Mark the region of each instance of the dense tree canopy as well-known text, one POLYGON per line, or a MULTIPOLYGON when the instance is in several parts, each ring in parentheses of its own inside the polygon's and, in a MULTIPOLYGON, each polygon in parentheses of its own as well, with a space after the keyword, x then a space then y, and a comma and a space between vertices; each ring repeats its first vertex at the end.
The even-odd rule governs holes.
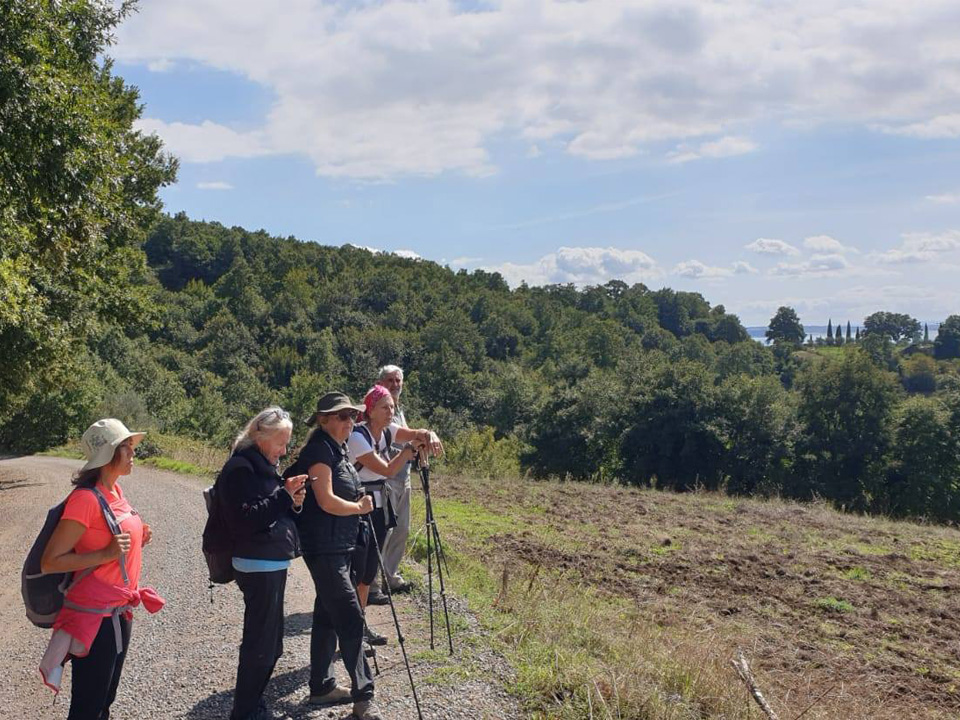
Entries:
POLYGON ((147 228, 159 210, 158 187, 174 179, 175 162, 162 154, 159 139, 136 132, 132 124, 140 115, 137 91, 112 74, 110 62, 101 60, 114 28, 129 8, 98 1, 57 3, 35 0, 0 3, 0 344, 4 349, 4 361, 0 367, 0 422, 9 419, 35 395, 46 398, 69 387, 76 373, 65 372, 73 355, 68 347, 96 321, 107 317, 119 323, 138 314, 139 299, 134 288, 145 272, 141 245, 147 228))

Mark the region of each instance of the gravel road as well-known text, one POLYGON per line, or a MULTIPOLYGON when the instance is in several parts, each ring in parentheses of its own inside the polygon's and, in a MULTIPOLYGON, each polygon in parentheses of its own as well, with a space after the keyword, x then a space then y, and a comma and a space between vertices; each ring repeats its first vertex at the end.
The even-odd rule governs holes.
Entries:
MULTIPOLYGON (((219 586, 209 593, 199 543, 206 512, 200 494, 203 480, 140 466, 120 482, 132 504, 153 527, 154 541, 144 552, 142 584, 152 585, 168 600, 166 608, 155 616, 136 610, 131 647, 112 716, 118 720, 138 718, 182 718, 200 720, 229 716, 242 617, 242 601, 236 585, 219 586)), ((0 459, 0 650, 0 717, 24 720, 62 718, 67 714, 70 687, 69 670, 59 700, 42 684, 36 668, 50 633, 30 625, 23 613, 19 575, 23 560, 48 508, 63 499, 69 490, 69 478, 81 463, 61 458, 35 456, 0 459)), ((510 719, 523 717, 515 701, 502 689, 511 676, 503 660, 484 647, 468 614, 457 616, 455 640, 457 655, 451 664, 442 652, 430 653, 426 614, 416 598, 404 597, 397 604, 425 719, 510 719)), ((293 718, 349 718, 349 706, 335 710, 313 710, 303 704, 309 672, 309 638, 313 588, 304 563, 296 561, 287 580, 285 650, 266 694, 273 707, 293 718)), ((385 717, 402 720, 418 718, 388 607, 371 607, 369 624, 392 639, 388 646, 379 650, 380 675, 376 678, 377 698, 385 717)), ((349 684, 340 666, 340 683, 349 684)))

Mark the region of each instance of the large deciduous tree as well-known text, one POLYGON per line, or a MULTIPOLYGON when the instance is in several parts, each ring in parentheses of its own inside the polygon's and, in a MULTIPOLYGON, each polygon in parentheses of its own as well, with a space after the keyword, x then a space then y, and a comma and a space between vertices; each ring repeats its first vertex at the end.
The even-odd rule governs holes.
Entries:
POLYGON ((917 341, 921 334, 921 326, 919 321, 906 314, 880 311, 872 314, 864 319, 864 333, 868 335, 874 335, 883 337, 895 343, 905 340, 917 341))
POLYGON ((107 0, 1 0, 0 5, 0 348, 0 427, 21 409, 32 393, 51 391, 76 374, 64 371, 75 356, 70 345, 97 319, 112 318, 128 323, 142 312, 133 287, 145 266, 141 246, 146 228, 160 210, 157 189, 175 178, 176 162, 162 152, 160 139, 137 132, 133 126, 141 111, 137 90, 113 75, 110 61, 103 58, 113 30, 132 7, 128 2, 117 7, 107 0))
POLYGON ((797 453, 800 472, 794 480, 804 485, 789 489, 793 494, 826 496, 845 506, 863 509, 870 506, 883 482, 885 455, 890 446, 893 414, 897 399, 897 388, 893 374, 880 369, 862 352, 848 352, 838 360, 811 364, 796 378, 799 395, 798 416, 802 430, 797 453))
POLYGON ((951 427, 950 409, 938 398, 909 398, 898 408, 895 425, 895 441, 893 445, 889 484, 886 490, 888 509, 899 515, 920 515, 941 520, 955 519, 960 506, 960 439, 951 427))
POLYGON ((951 315, 939 326, 938 334, 934 342, 934 348, 935 356, 939 359, 943 359, 960 358, 960 315, 951 315))
POLYGON ((765 334, 768 342, 773 344, 784 343, 800 347, 805 337, 805 331, 795 310, 789 307, 781 306, 771 320, 768 329, 765 334))

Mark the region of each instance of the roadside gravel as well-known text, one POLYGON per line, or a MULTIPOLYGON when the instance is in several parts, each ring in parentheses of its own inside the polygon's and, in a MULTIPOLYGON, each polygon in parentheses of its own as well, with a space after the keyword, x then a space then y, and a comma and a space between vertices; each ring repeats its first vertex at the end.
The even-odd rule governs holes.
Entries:
MULTIPOLYGON (((205 513, 200 493, 203 480, 140 466, 121 483, 128 498, 154 530, 154 543, 145 549, 142 585, 153 585, 167 599, 167 607, 157 615, 136 611, 132 642, 112 717, 118 720, 148 717, 204 720, 229 716, 242 617, 242 601, 235 585, 208 588, 199 544, 205 513)), ((23 615, 19 575, 22 562, 47 510, 68 494, 70 476, 81 463, 61 458, 35 456, 0 460, 0 634, 0 716, 28 720, 66 717, 69 700, 69 671, 60 697, 53 706, 53 694, 43 686, 36 668, 49 634, 32 626, 23 615)), ((442 626, 438 627, 437 652, 429 651, 429 626, 418 598, 399 597, 397 606, 425 719, 515 719, 523 716, 515 700, 502 689, 511 679, 506 662, 486 647, 469 615, 460 608, 455 631, 456 656, 448 660, 442 626)), ((296 561, 287 584, 285 650, 267 692, 268 702, 291 718, 348 718, 349 705, 336 710, 314 710, 303 705, 309 671, 309 643, 313 588, 304 564, 296 561)), ((417 716, 388 607, 370 607, 368 618, 371 626, 391 638, 390 645, 377 651, 381 674, 376 678, 377 699, 385 717, 403 720, 417 716)), ((340 666, 340 683, 349 684, 340 666)))

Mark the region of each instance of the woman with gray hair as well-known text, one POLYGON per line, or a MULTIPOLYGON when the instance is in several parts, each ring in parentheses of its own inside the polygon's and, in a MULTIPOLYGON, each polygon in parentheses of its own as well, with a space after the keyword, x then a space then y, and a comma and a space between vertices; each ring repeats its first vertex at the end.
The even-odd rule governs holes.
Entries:
POLYGON ((286 454, 293 427, 288 413, 277 406, 262 411, 249 421, 234 442, 232 454, 218 476, 215 495, 233 546, 232 563, 236 581, 243 595, 245 608, 242 636, 231 720, 260 720, 273 717, 266 708, 263 693, 282 650, 284 615, 283 603, 287 571, 291 560, 300 555, 300 543, 293 515, 301 510, 304 499, 306 475, 297 475, 284 480, 278 473, 279 459, 286 454))

